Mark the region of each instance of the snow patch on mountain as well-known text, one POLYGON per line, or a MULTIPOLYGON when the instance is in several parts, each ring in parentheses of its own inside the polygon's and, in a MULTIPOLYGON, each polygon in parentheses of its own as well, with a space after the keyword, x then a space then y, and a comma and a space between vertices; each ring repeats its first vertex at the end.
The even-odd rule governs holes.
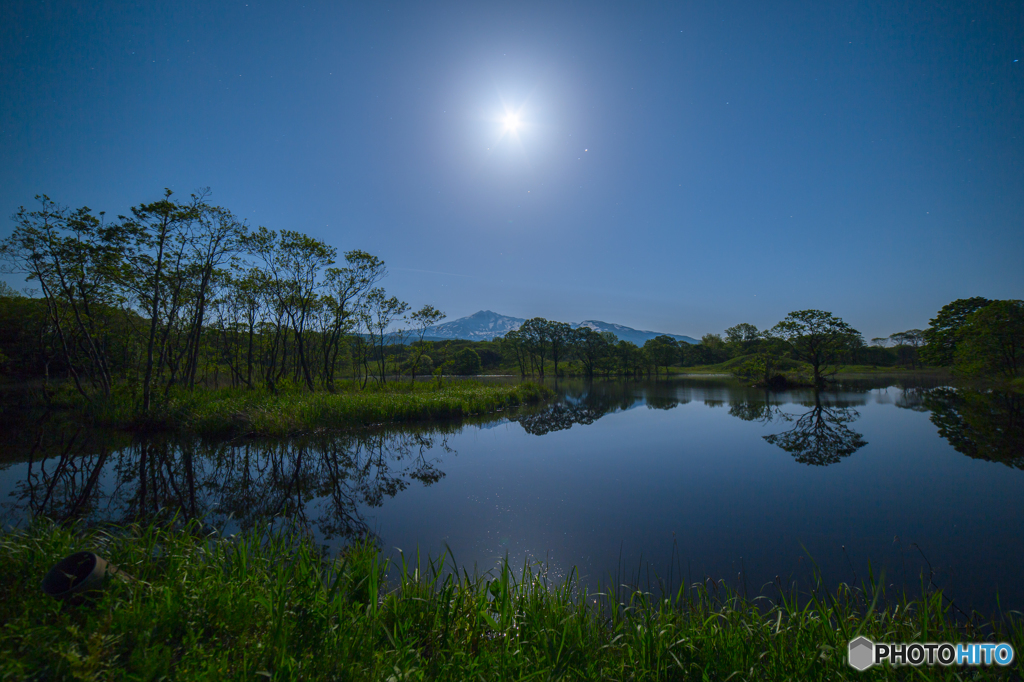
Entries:
POLYGON ((471 315, 449 322, 430 327, 426 331, 426 336, 433 338, 450 339, 462 339, 478 341, 485 340, 492 340, 519 328, 525 319, 506 316, 489 311, 479 311, 471 315))

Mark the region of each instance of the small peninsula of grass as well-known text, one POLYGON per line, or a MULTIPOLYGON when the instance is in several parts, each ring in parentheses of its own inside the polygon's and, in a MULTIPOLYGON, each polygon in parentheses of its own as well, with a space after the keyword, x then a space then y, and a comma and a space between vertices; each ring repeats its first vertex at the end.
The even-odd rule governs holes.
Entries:
MULTIPOLYGON (((847 642, 861 634, 875 641, 1009 641, 1017 652, 1024 651, 1024 632, 1018 615, 988 624, 954 622, 941 594, 889 599, 869 586, 827 592, 819 585, 802 598, 776 590, 773 596, 747 600, 710 581, 664 598, 620 585, 607 593, 588 592, 572 579, 550 585, 539 566, 514 571, 506 564, 485 577, 474 577, 443 562, 382 561, 374 545, 355 543, 335 558, 326 556, 307 535, 285 532, 249 533, 229 538, 204 533, 195 522, 182 527, 134 527, 79 531, 39 521, 30 528, 0 534, 0 659, 5 679, 90 680, 170 679, 183 680, 423 680, 558 680, 818 680, 861 679, 846 663, 847 642), (54 563, 75 551, 95 551, 134 579, 107 581, 106 589, 79 603, 57 602, 39 590, 41 578, 54 563)), ((871 679, 1002 679, 1022 672, 1019 657, 1010 668, 881 667, 870 671, 871 679)))
POLYGON ((355 428, 374 425, 460 419, 542 401, 554 395, 551 389, 530 381, 517 384, 496 384, 471 381, 435 382, 399 382, 362 389, 352 384, 343 384, 334 392, 310 392, 298 389, 273 392, 265 389, 220 389, 172 390, 146 413, 139 411, 137 398, 125 392, 116 392, 108 398, 88 404, 69 393, 64 401, 56 401, 57 406, 97 426, 130 430, 187 432, 207 436, 285 436, 323 429, 355 428))

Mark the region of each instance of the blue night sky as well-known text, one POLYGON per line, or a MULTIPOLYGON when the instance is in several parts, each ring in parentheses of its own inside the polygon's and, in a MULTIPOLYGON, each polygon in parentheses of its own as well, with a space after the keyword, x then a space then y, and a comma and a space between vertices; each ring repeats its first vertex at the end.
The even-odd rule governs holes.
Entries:
POLYGON ((485 3, 181 2, 168 3, 24 2, 4 2, 0 36, 0 212, 8 216, 41 192, 64 204, 122 213, 170 188, 182 195, 209 185, 214 200, 255 225, 302 230, 343 250, 360 248, 385 259, 391 272, 385 286, 415 307, 432 302, 454 319, 481 309, 574 322, 589 318, 696 337, 744 321, 766 328, 797 308, 829 309, 870 337, 924 326, 942 305, 959 297, 1024 298, 1024 3, 870 2, 485 3), (514 133, 502 121, 510 111, 520 118, 514 133))

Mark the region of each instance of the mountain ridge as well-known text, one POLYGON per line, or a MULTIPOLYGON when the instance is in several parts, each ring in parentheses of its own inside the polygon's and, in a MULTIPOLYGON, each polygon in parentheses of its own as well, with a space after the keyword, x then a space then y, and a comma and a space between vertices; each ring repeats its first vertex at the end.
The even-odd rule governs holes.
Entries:
MULTIPOLYGON (((517 329, 525 322, 527 318, 518 318, 499 314, 489 310, 481 310, 468 316, 427 328, 425 337, 436 339, 458 339, 478 341, 489 340, 503 336, 509 332, 517 329)), ((693 344, 700 343, 697 339, 688 336, 643 330, 639 330, 623 325, 596 320, 584 320, 578 323, 569 323, 572 328, 587 327, 599 332, 613 332, 619 340, 626 340, 641 346, 646 341, 661 335, 669 336, 677 340, 693 344)))

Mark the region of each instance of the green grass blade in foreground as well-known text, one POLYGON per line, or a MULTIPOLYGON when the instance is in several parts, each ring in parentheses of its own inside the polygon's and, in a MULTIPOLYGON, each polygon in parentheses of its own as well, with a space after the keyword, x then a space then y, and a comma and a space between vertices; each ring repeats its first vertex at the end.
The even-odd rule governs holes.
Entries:
MULTIPOLYGON (((955 622, 938 594, 887 600, 877 582, 868 591, 843 585, 831 593, 815 582, 809 596, 780 590, 775 597, 748 600, 721 583, 702 583, 665 598, 630 587, 589 594, 573 572, 559 584, 550 585, 542 566, 525 563, 517 575, 506 560, 487 576, 472 576, 446 553, 436 560, 400 556, 385 562, 371 542, 355 542, 336 557, 326 556, 309 536, 295 529, 247 532, 228 538, 203 533, 200 524, 97 529, 67 528, 40 521, 29 528, 0 534, 0 658, 6 679, 251 679, 259 673, 279 679, 627 679, 792 680, 861 679, 846 663, 846 645, 855 632, 877 641, 1010 641, 1018 652, 1024 650, 1024 629, 1019 613, 987 624, 955 622), (59 558, 83 548, 98 552, 138 580, 112 583, 91 602, 75 605, 57 603, 37 589, 40 578, 59 558)), ((901 668, 874 669, 871 679, 916 679, 921 672, 931 679, 997 679, 1008 671, 995 668, 901 668)))

